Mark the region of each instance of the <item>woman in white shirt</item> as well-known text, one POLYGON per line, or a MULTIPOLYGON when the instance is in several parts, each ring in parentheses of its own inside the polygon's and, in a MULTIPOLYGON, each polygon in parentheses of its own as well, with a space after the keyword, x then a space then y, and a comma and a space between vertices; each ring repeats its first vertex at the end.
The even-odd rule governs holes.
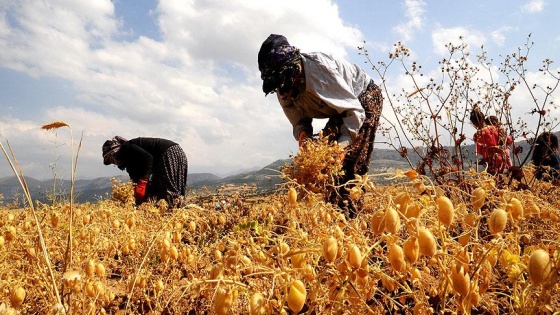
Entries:
MULTIPOLYGON (((337 184, 342 185, 355 178, 356 174, 363 175, 368 172, 375 136, 382 110, 382 97, 380 89, 363 69, 353 64, 324 53, 300 53, 299 49, 290 45, 285 37, 281 35, 271 34, 263 43, 258 55, 258 62, 265 95, 276 92, 281 106, 293 127, 293 135, 300 143, 313 134, 312 122, 313 118, 329 118, 323 133, 345 149, 343 164, 344 175, 337 184)), ((360 205, 349 200, 347 189, 341 189, 326 197, 329 201, 343 208, 349 217, 354 217, 360 205)))

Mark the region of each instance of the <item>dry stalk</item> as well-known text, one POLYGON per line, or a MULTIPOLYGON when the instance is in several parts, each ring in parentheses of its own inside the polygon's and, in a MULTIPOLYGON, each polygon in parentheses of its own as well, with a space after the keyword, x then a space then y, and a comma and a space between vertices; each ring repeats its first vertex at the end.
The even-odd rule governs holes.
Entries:
POLYGON ((12 157, 11 159, 5 148, 0 141, 0 147, 3 151, 4 155, 22 188, 28 202, 34 218, 39 238, 42 251, 49 273, 52 287, 54 291, 56 297, 57 303, 62 304, 61 298, 59 294, 49 256, 46 246, 42 231, 33 203, 25 178, 13 151, 8 141, 7 143, 12 157))

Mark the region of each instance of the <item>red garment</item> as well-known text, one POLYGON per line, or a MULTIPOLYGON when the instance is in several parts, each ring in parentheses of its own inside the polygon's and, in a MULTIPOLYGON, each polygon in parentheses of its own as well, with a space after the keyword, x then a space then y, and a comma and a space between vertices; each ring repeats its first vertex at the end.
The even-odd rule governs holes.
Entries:
POLYGON ((488 125, 478 130, 475 134, 473 138, 476 145, 476 152, 481 155, 484 162, 488 163, 488 173, 495 174, 501 173, 509 167, 511 162, 508 155, 508 150, 500 146, 500 140, 498 128, 492 125, 488 125))

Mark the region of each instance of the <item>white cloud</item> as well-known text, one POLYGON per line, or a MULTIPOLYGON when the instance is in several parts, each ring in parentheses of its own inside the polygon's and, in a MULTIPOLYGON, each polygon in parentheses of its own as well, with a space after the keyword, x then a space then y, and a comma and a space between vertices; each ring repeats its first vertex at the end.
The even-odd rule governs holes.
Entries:
POLYGON ((458 45, 464 42, 472 49, 475 48, 479 48, 486 43, 487 40, 485 35, 481 32, 474 30, 470 30, 463 27, 446 28, 438 27, 432 31, 432 39, 433 51, 437 54, 443 56, 449 53, 445 46, 449 44, 458 45))
POLYGON ((502 46, 505 44, 506 38, 505 33, 511 30, 512 30, 512 28, 508 26, 503 26, 496 30, 491 32, 490 35, 491 40, 498 46, 502 46))
POLYGON ((405 0, 406 16, 408 19, 406 23, 400 24, 394 27, 393 30, 402 37, 401 41, 407 41, 411 39, 414 32, 420 29, 424 25, 423 21, 425 10, 426 3, 420 0, 405 0))
POLYGON ((90 1, 57 0, 48 2, 37 0, 10 0, 0 6, 10 11, 0 19, 0 66, 45 79, 54 78, 65 80, 76 92, 76 104, 52 104, 43 114, 44 121, 30 121, 20 117, 0 117, 0 135, 21 144, 21 151, 39 166, 28 164, 29 172, 41 178, 48 177, 48 152, 51 145, 47 132, 37 130, 41 125, 52 120, 64 120, 72 126, 76 138, 84 130, 80 176, 88 177, 116 171, 101 164, 100 147, 104 140, 117 134, 130 138, 138 136, 154 136, 168 138, 180 143, 188 154, 191 171, 199 170, 222 172, 268 164, 293 152, 297 145, 292 137, 291 127, 281 110, 274 96, 264 97, 257 67, 257 53, 262 42, 271 33, 285 34, 290 42, 305 51, 320 50, 345 56, 347 49, 353 49, 363 41, 363 35, 356 28, 346 25, 339 16, 338 7, 329 0, 295 1, 253 0, 196 2, 175 0, 161 0, 153 12, 162 33, 161 41, 141 36, 131 41, 117 41, 121 23, 110 0, 90 1), (23 127, 30 128, 35 132, 16 132, 23 127), (31 145, 47 152, 26 149, 31 145))
POLYGON ((531 0, 521 6, 521 10, 530 13, 536 13, 541 12, 544 10, 545 2, 544 0, 531 0))

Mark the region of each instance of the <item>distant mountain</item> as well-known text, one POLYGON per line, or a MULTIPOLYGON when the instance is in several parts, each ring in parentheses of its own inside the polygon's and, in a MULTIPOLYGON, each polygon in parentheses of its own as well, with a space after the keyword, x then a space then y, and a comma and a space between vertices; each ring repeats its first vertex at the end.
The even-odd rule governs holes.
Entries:
MULTIPOLYGON (((209 173, 196 173, 188 174, 187 186, 189 190, 194 191, 201 189, 213 190, 228 185, 240 186, 245 185, 255 186, 258 192, 264 192, 273 190, 283 181, 280 176, 282 166, 290 163, 290 159, 280 159, 258 170, 243 172, 238 174, 222 177, 209 173)), ((102 177, 89 180, 84 179, 76 180, 74 187, 74 198, 77 203, 93 202, 108 198, 111 193, 111 177, 102 177)), ((26 178, 27 185, 33 199, 43 202, 48 202, 55 194, 57 199, 68 198, 70 182, 66 180, 57 180, 55 186, 53 180, 40 181, 32 178, 26 178)), ((403 169, 409 168, 409 163, 394 150, 390 149, 375 149, 370 166, 370 173, 375 174, 391 172, 398 168, 403 169)), ((3 204, 21 204, 24 199, 23 190, 15 177, 0 178, 0 192, 3 196, 3 204)), ((522 161, 529 150, 529 146, 525 140, 515 145, 523 147, 522 161)), ((413 166, 418 162, 419 158, 409 150, 409 157, 413 166)), ((464 152, 474 152, 474 145, 464 146, 464 152)), ((128 176, 123 175, 114 177, 122 181, 129 180, 128 176)))
MULTIPOLYGON (((209 173, 193 173, 188 175, 187 185, 189 190, 194 191, 202 189, 212 190, 229 185, 240 186, 246 185, 255 186, 258 192, 264 192, 273 190, 283 181, 280 176, 282 167, 290 162, 290 159, 280 159, 258 170, 222 177, 209 173)), ((74 200, 79 203, 92 202, 108 198, 111 193, 111 177, 102 177, 89 180, 84 179, 76 180, 74 187, 74 200)), ((69 193, 70 181, 66 180, 56 180, 56 187, 53 180, 40 181, 32 178, 25 178, 30 192, 33 199, 45 203, 49 202, 55 194, 57 199, 66 199, 69 193)), ((0 178, 0 192, 3 196, 3 204, 17 204, 21 205, 24 199, 23 190, 15 177, 0 178)), ((392 150, 379 150, 393 152, 393 154, 384 153, 379 155, 386 159, 373 159, 371 166, 371 172, 385 172, 389 169, 397 167, 406 168, 407 164, 392 150)), ((129 181, 128 175, 114 177, 121 181, 129 181)))
MULTIPOLYGON (((70 180, 57 179, 56 182, 52 179, 40 181, 33 178, 26 177, 25 181, 32 199, 45 203, 54 199, 66 199, 70 191, 70 180)), ((90 202, 94 202, 102 198, 106 198, 110 195, 111 189, 111 177, 103 177, 89 180, 84 179, 76 180, 74 184, 74 200, 79 203, 90 202)), ((8 177, 0 178, 0 192, 3 196, 3 204, 15 204, 22 205, 25 199, 24 190, 17 179, 14 175, 13 177, 8 177)), ((128 181, 128 176, 115 176, 115 178, 124 181, 128 181)))
POLYGON ((198 186, 216 182, 217 181, 221 179, 219 176, 209 173, 191 173, 193 174, 188 174, 187 181, 187 186, 189 187, 194 186, 198 186))

